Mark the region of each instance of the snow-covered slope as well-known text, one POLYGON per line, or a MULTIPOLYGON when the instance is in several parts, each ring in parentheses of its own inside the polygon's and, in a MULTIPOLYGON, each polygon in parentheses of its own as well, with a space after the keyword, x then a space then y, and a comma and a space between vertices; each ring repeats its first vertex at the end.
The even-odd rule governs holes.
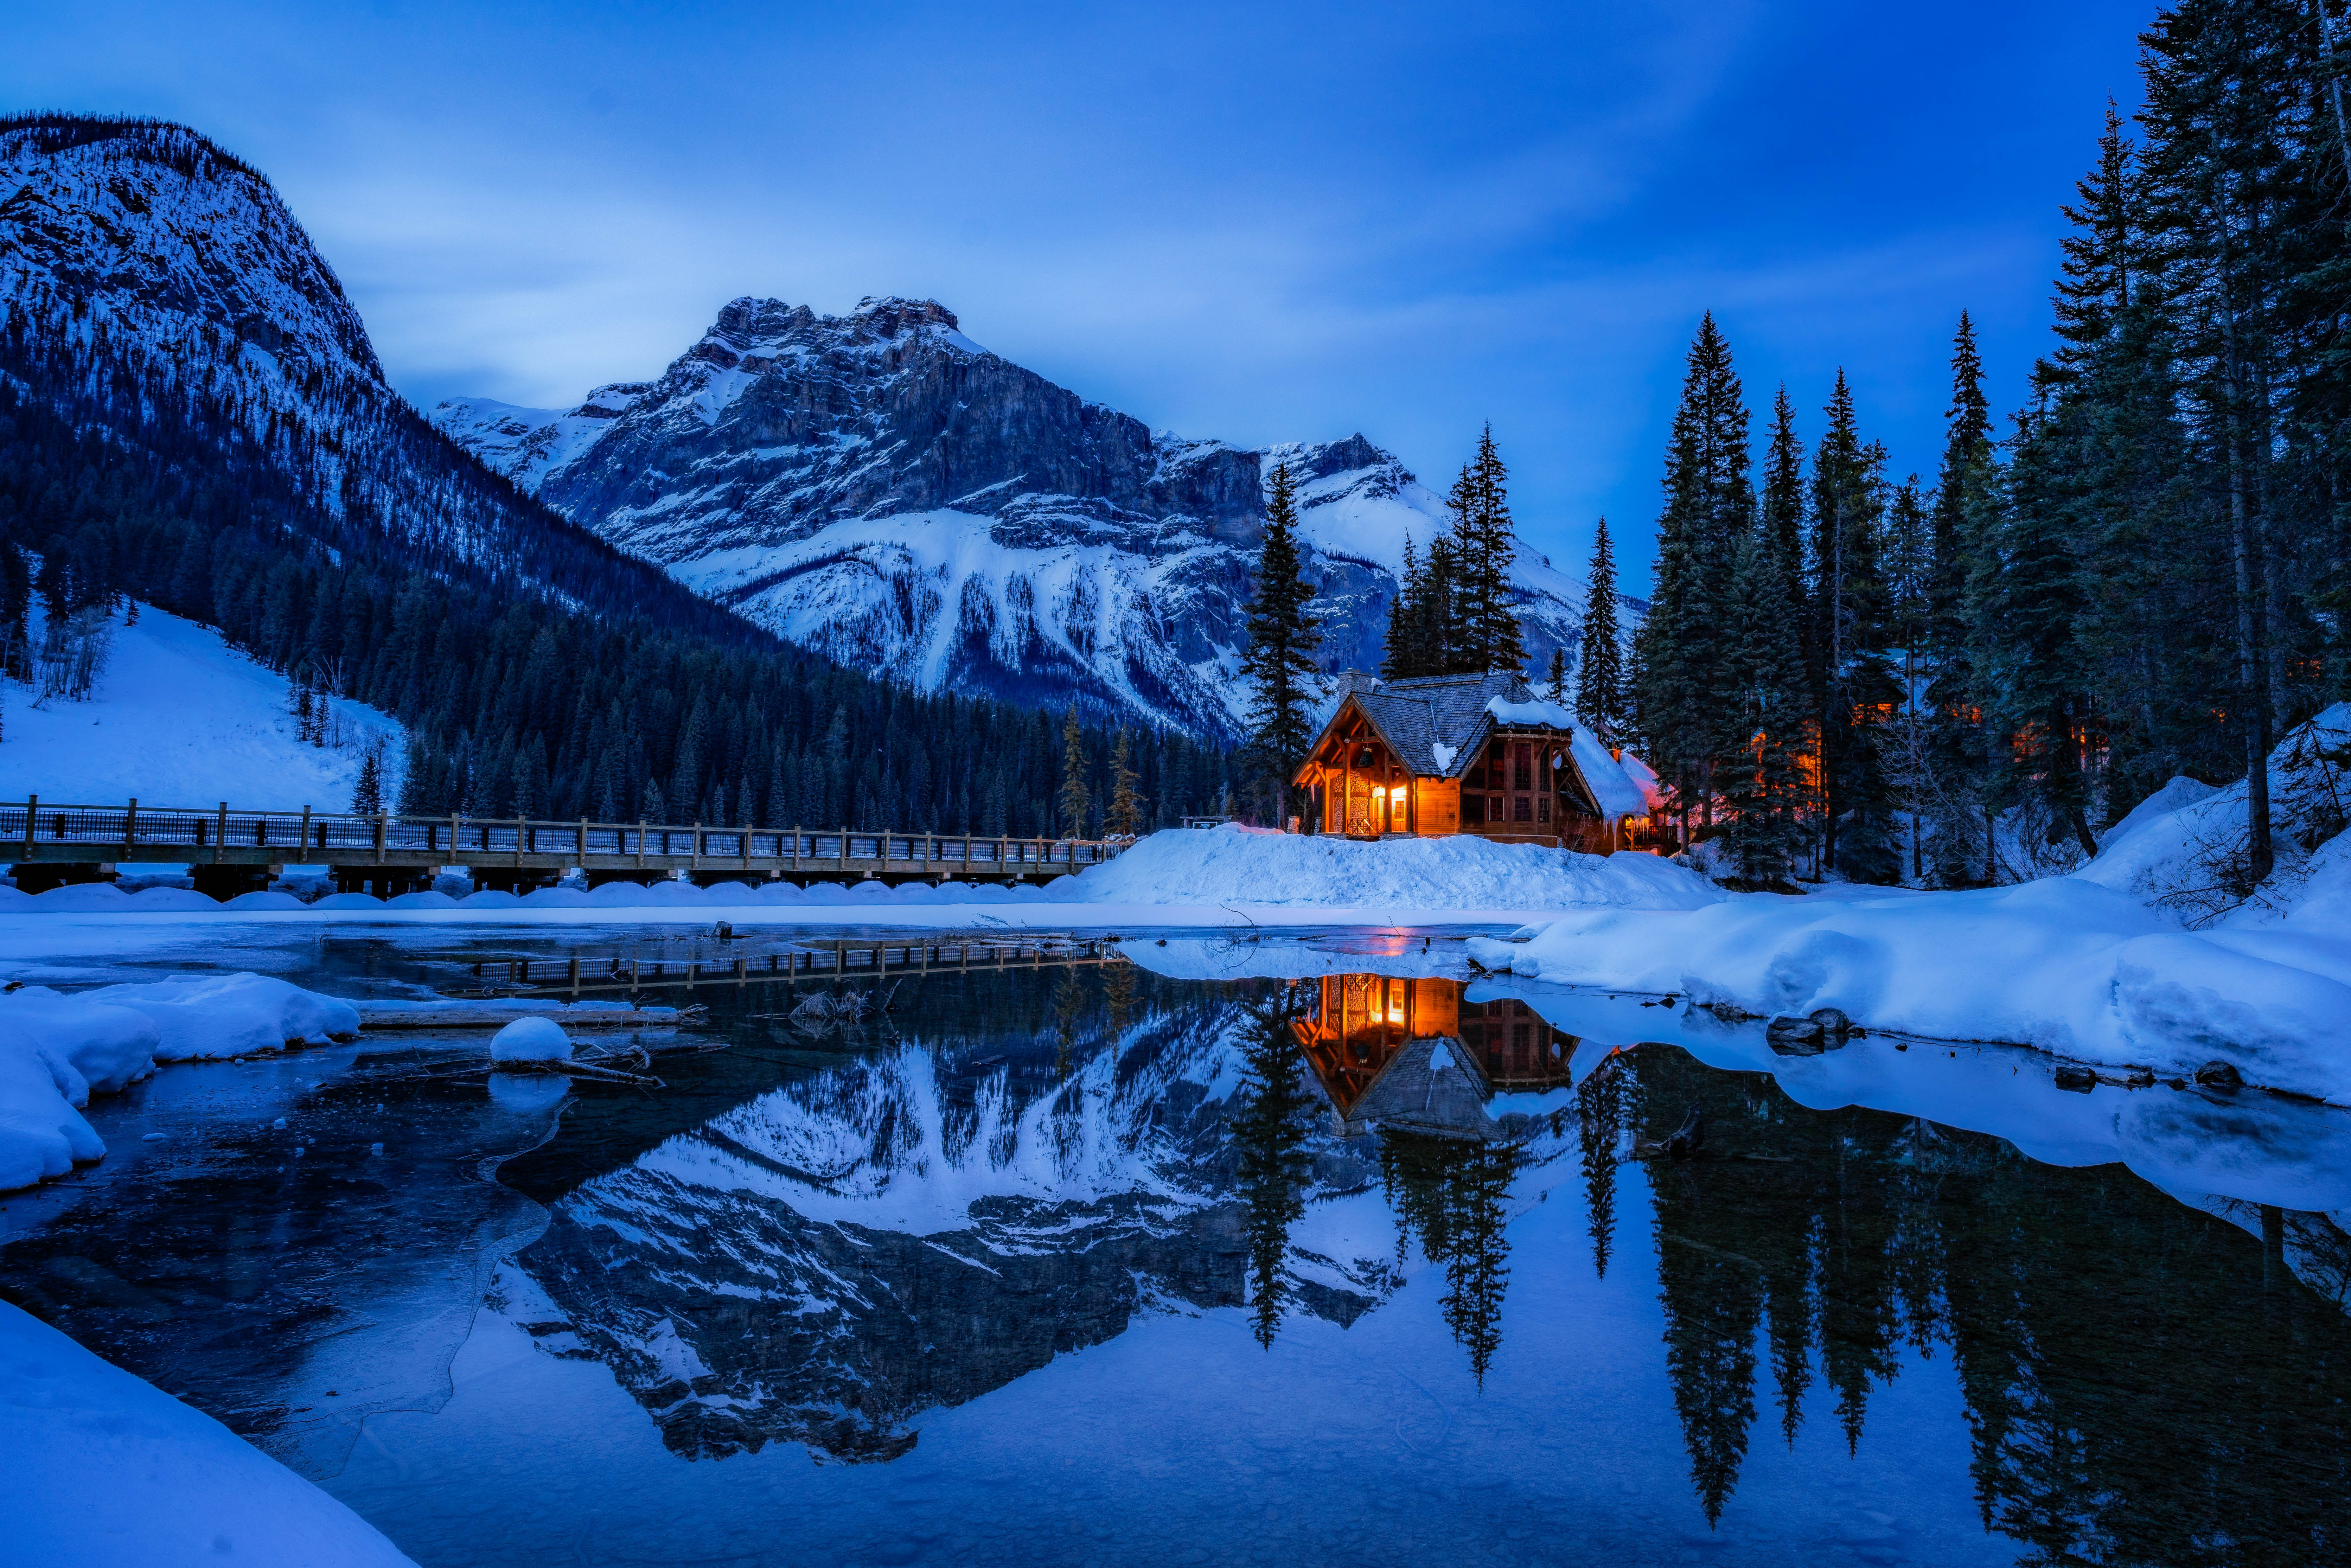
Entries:
POLYGON ((231 648, 213 631, 152 607, 142 607, 135 626, 114 615, 110 655, 89 702, 54 698, 36 707, 31 687, 0 679, 0 796, 20 800, 32 792, 53 803, 108 804, 136 797, 150 806, 204 807, 224 800, 241 810, 348 810, 361 760, 370 743, 382 742, 386 763, 395 769, 402 755, 403 731, 392 718, 357 703, 330 703, 338 745, 318 746, 298 738, 286 679, 231 648))
MULTIPOLYGON (((1280 461, 1301 481, 1300 502, 1327 670, 1375 666, 1407 539, 1421 552, 1447 523, 1441 499, 1364 437, 1252 450, 1175 436, 1080 397, 983 349, 937 302, 870 298, 841 319, 771 299, 731 302, 710 330, 653 383, 606 386, 573 411, 527 410, 476 398, 442 403, 431 418, 455 439, 575 520, 790 640, 917 685, 1055 704, 1071 699, 1210 734, 1233 734, 1241 716, 1235 673, 1268 468, 1280 461)), ((1531 660, 1540 667, 1556 644, 1573 653, 1584 611, 1582 583, 1523 549, 1514 577, 1531 660)), ((1640 606, 1627 600, 1621 619, 1636 625, 1640 606)))

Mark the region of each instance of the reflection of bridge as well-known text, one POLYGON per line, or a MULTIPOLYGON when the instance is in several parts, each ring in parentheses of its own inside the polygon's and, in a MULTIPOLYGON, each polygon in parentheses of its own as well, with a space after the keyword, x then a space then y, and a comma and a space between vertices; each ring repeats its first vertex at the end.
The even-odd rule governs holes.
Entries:
POLYGON ((860 944, 841 941, 768 954, 763 960, 742 956, 729 962, 612 960, 604 965, 580 958, 544 960, 517 959, 475 966, 475 973, 504 968, 505 982, 485 974, 486 988, 507 996, 632 993, 655 988, 706 988, 759 984, 898 977, 933 974, 1098 966, 1125 961, 1112 945, 1059 942, 951 942, 860 944))
POLYGON ((1015 880, 1066 874, 1115 857, 1118 842, 804 828, 773 829, 340 813, 252 811, 142 808, 135 799, 118 806, 43 805, 36 795, 0 806, 0 852, 19 862, 18 886, 33 891, 62 882, 99 880, 113 865, 128 862, 191 864, 200 890, 222 895, 247 890, 291 863, 320 865, 348 891, 400 892, 420 889, 441 866, 466 866, 479 886, 520 889, 550 883, 575 867, 592 883, 684 875, 704 884, 726 880, 876 880, 888 883, 955 877, 1015 880))
POLYGON ((1495 1089, 1540 1092, 1567 1085, 1576 1038, 1555 1030, 1520 1001, 1507 998, 1479 1003, 1465 1001, 1466 984, 1455 980, 1353 974, 1322 977, 1315 1006, 1291 1026, 1343 1133, 1360 1133, 1379 1121, 1393 1120, 1430 1128, 1480 1133, 1488 1126, 1482 1105, 1495 1089))

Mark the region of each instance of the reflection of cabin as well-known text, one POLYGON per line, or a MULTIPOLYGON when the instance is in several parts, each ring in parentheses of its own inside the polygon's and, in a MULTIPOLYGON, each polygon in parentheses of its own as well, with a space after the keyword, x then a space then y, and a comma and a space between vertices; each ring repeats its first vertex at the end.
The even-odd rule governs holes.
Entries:
POLYGON ((1522 680, 1508 674, 1381 681, 1350 673, 1340 703, 1292 781, 1309 794, 1308 821, 1316 831, 1369 839, 1397 835, 1438 836, 1465 832, 1508 841, 1536 842, 1604 853, 1627 846, 1647 823, 1648 801, 1613 754, 1561 707, 1539 700, 1522 680))
POLYGON ((1566 1084, 1577 1039, 1552 1029, 1522 1001, 1464 1002, 1465 986, 1459 981, 1357 974, 1322 977, 1313 1007, 1292 1024, 1315 1078, 1329 1097, 1342 1135, 1355 1135, 1383 1123, 1467 1135, 1489 1136, 1497 1130, 1482 1109, 1493 1090, 1540 1091, 1566 1084))

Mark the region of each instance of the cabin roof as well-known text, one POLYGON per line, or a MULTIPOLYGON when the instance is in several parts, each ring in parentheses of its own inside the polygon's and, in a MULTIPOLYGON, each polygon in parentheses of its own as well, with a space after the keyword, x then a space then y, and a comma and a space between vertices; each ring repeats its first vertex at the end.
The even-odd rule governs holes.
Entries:
POLYGON ((1430 677, 1389 681, 1348 694, 1332 721, 1335 725, 1351 699, 1393 751, 1399 762, 1416 777, 1451 778, 1467 771, 1493 722, 1487 706, 1491 700, 1519 701, 1532 695, 1521 679, 1506 672, 1483 674, 1430 677))
POLYGON ((1507 673, 1387 680, 1347 692, 1307 753, 1318 753, 1353 705, 1408 773, 1415 777, 1449 779, 1464 775, 1496 728, 1548 730, 1568 737, 1573 776, 1588 805, 1604 816, 1641 815, 1654 809, 1655 802, 1593 732, 1563 708, 1541 699, 1519 676, 1507 673))

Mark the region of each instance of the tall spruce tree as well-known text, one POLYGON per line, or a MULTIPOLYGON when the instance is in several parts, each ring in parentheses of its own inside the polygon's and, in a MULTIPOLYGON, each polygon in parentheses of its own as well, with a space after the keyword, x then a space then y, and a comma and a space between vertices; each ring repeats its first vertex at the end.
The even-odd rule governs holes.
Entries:
POLYGON ((1604 517, 1598 521, 1586 587, 1586 606, 1580 638, 1573 706, 1579 720, 1612 744, 1622 745, 1629 734, 1626 697, 1627 682, 1617 609, 1616 574, 1612 543, 1604 517))
POLYGON ((1291 794, 1290 781, 1311 739, 1309 683, 1318 672, 1312 655, 1320 642, 1320 631, 1306 612, 1316 588, 1304 580, 1297 537, 1296 486, 1286 464, 1277 464, 1268 479, 1266 526, 1246 628, 1249 641, 1241 673, 1249 686, 1249 762, 1278 817, 1288 816, 1291 794))
POLYGON ((1640 715, 1655 767, 1675 789, 1686 828, 1692 814, 1711 822, 1715 763, 1734 743, 1722 678, 1721 629, 1735 549, 1754 525, 1754 497, 1750 478, 1749 417, 1729 346, 1710 312, 1704 317, 1687 355, 1684 387, 1669 441, 1652 607, 1642 630, 1640 715))
POLYGON ((1891 804, 1876 727, 1891 716, 1897 693, 1886 659, 1886 594, 1880 557, 1884 502, 1883 448, 1862 442, 1848 381, 1840 368, 1827 409, 1828 426, 1813 456, 1812 489, 1813 555, 1816 578, 1813 610, 1817 666, 1811 674, 1820 739, 1823 865, 1855 881, 1890 881, 1896 875, 1891 804))
POLYGON ((1507 495, 1508 470, 1498 454, 1489 423, 1482 430, 1476 456, 1464 471, 1465 483, 1460 488, 1455 566, 1459 574, 1458 612, 1467 646, 1460 665, 1470 673, 1501 671, 1521 674, 1525 661, 1521 632, 1515 607, 1511 575, 1518 544, 1507 495))
POLYGON ((1729 700, 1735 746, 1722 760, 1721 789, 1731 813, 1723 835, 1745 881, 1751 886, 1784 887, 1795 869, 1803 806, 1799 757, 1804 747, 1808 708, 1801 652, 1791 630, 1800 620, 1770 537, 1760 527, 1737 542, 1721 637, 1722 683, 1729 700))
POLYGON ((1995 458, 1984 374, 1971 319, 1963 309, 1954 333, 1946 440, 1931 507, 1923 625, 1913 636, 1924 648, 1928 751, 1912 785, 1928 801, 1935 883, 1949 888, 1992 879, 1986 865, 1991 844, 1984 817, 1988 777, 2001 764, 1994 733, 1981 722, 1988 697, 1980 679, 1968 605, 1970 563, 1982 559, 1984 542, 1974 530, 1974 520, 1984 517, 1995 458))
POLYGON ((1074 704, 1065 713, 1061 732, 1062 758, 1062 776, 1057 797, 1061 833, 1069 837, 1084 836, 1092 797, 1087 782, 1088 768, 1083 733, 1074 704))

